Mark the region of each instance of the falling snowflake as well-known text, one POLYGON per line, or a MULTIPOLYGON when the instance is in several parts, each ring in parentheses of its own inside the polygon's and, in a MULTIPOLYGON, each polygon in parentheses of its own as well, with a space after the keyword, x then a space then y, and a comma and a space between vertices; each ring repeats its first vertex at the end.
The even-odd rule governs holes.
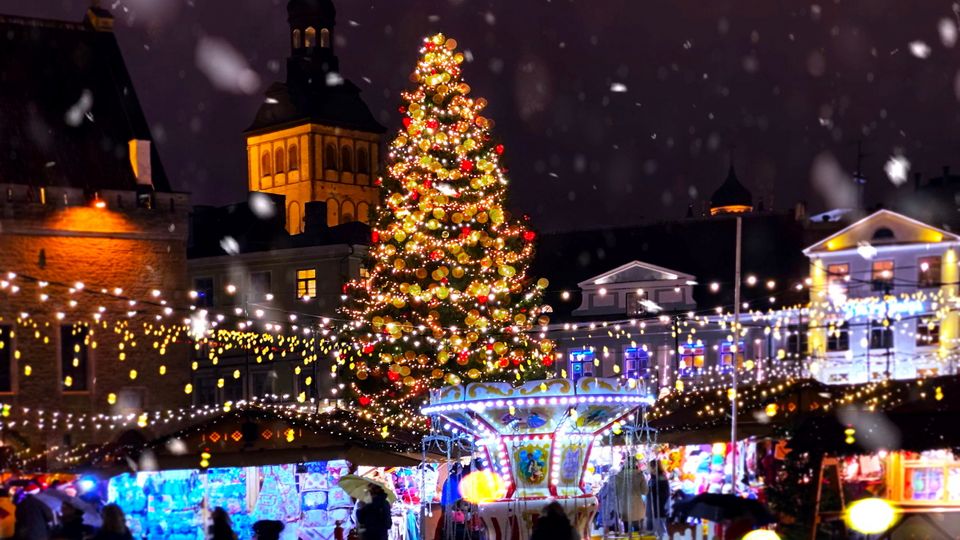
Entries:
POLYGON ((864 241, 859 241, 857 248, 857 253, 863 258, 867 260, 873 259, 877 254, 877 249, 868 242, 864 241))
POLYGON ((273 200, 268 195, 261 193, 255 192, 250 195, 249 202, 250 209, 255 216, 261 219, 271 219, 276 213, 276 206, 273 200))
POLYGON ((226 236, 221 240, 220 245, 225 252, 230 255, 235 255, 239 253, 240 249, 239 244, 236 239, 230 236, 226 236))
POLYGON ((259 88, 261 83, 260 76, 251 68, 242 54, 224 39, 212 37, 202 37, 198 42, 195 53, 195 61, 198 68, 210 81, 213 86, 224 91, 237 94, 254 94, 259 88))
POLYGON ((909 46, 911 54, 918 58, 924 59, 928 57, 931 53, 931 49, 925 42, 917 40, 910 43, 909 46))
POLYGON ((327 73, 325 81, 327 86, 339 86, 344 83, 344 79, 338 72, 334 72, 327 73))
POLYGON ((953 20, 946 18, 939 20, 938 29, 942 44, 949 48, 954 46, 958 37, 958 31, 956 23, 953 20))
POLYGON ((613 82, 610 86, 610 92, 622 93, 627 91, 627 87, 625 84, 618 82, 613 82))
POLYGON ((91 109, 93 104, 93 95, 91 91, 87 89, 84 89, 78 101, 69 108, 65 115, 65 122, 72 127, 76 127, 80 125, 84 118, 91 109))
POLYGON ((889 158, 884 167, 885 172, 892 183, 897 186, 904 184, 907 180, 910 168, 910 163, 903 155, 894 155, 889 158))

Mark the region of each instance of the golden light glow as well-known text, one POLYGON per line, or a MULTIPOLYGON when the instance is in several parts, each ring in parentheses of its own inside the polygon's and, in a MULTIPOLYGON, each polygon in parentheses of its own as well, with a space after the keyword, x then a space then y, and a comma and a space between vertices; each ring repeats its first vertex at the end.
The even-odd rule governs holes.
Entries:
POLYGON ((710 214, 712 215, 745 213, 753 211, 753 207, 748 205, 728 205, 726 206, 715 207, 710 209, 710 214))
POLYGON ((846 520, 851 529, 864 534, 879 534, 889 529, 896 520, 896 511, 893 505, 884 499, 874 498, 857 500, 846 511, 846 520))
POLYGON ((461 495, 465 500, 471 503, 476 504, 498 500, 506 495, 506 487, 503 481, 499 475, 489 470, 471 472, 461 480, 458 487, 461 495))

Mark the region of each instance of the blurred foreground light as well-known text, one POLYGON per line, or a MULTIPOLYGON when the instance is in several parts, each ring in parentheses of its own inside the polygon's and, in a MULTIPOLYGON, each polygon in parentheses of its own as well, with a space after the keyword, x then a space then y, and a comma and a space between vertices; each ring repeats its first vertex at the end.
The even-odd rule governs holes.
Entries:
POLYGON ((459 490, 462 497, 469 502, 475 504, 497 500, 505 496, 506 490, 504 483, 500 476, 490 471, 476 471, 465 476, 459 483, 459 490))
POLYGON ((884 499, 874 498, 857 500, 847 510, 846 520, 851 529, 864 534, 877 534, 882 533, 889 529, 896 519, 896 511, 892 504, 884 499))
POLYGON ((780 540, 779 535, 775 531, 762 529, 754 530, 749 532, 743 536, 742 540, 780 540))

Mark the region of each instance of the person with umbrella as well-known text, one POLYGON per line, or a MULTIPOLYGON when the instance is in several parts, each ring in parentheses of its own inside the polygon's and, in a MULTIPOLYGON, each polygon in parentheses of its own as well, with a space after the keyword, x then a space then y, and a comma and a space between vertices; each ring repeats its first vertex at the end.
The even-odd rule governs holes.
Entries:
POLYGON ((378 483, 370 483, 368 487, 369 502, 363 502, 357 511, 357 522, 361 540, 387 540, 389 532, 392 526, 391 507, 385 490, 378 483))

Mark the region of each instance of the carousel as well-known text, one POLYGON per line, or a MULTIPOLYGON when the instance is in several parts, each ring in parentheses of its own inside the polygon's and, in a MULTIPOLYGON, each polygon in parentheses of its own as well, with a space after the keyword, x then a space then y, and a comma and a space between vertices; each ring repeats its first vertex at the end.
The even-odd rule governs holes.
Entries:
POLYGON ((535 518, 549 501, 561 504, 582 537, 590 537, 590 528, 598 506, 597 496, 586 486, 585 477, 592 452, 603 440, 635 423, 637 409, 654 401, 643 388, 629 381, 610 378, 582 378, 575 382, 565 379, 531 381, 517 387, 504 383, 475 383, 441 388, 432 394, 430 403, 421 410, 451 436, 469 439, 487 475, 497 481, 496 495, 479 503, 479 513, 490 540, 516 540, 529 538, 535 518))

